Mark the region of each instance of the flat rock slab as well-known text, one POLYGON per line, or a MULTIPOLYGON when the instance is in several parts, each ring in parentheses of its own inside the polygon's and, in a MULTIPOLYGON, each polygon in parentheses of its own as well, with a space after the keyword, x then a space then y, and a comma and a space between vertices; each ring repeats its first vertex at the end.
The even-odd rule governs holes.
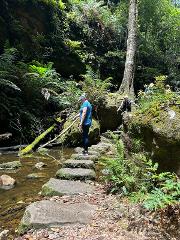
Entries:
POLYGON ((99 155, 92 155, 78 154, 72 154, 71 157, 72 159, 81 160, 86 160, 97 161, 99 159, 99 155))
MULTIPOLYGON (((95 155, 100 156, 100 154, 97 149, 96 151, 94 150, 89 150, 88 153, 88 155, 95 155)), ((83 154, 82 151, 83 153, 83 148, 79 147, 77 147, 76 149, 75 147, 75 152, 82 155, 83 154)))
POLYGON ((90 169, 94 169, 95 167, 95 165, 93 161, 89 160, 80 160, 68 159, 70 160, 66 160, 63 164, 63 167, 66 168, 81 168, 90 169))
POLYGON ((78 181, 62 180, 51 178, 47 183, 42 186, 42 190, 41 195, 46 196, 55 196, 72 195, 89 193, 93 193, 93 192, 95 189, 95 187, 89 184, 78 181))
POLYGON ((57 178, 69 180, 94 180, 96 176, 95 171, 91 169, 77 168, 61 168, 61 169, 57 171, 56 176, 57 178))
POLYGON ((29 205, 26 209, 23 217, 20 224, 19 229, 19 233, 23 233, 29 229, 48 228, 52 227, 56 227, 65 225, 82 224, 88 224, 91 220, 96 209, 96 205, 91 205, 87 203, 76 203, 72 204, 64 203, 58 203, 54 201, 45 200, 41 200, 43 201, 36 202, 29 205))

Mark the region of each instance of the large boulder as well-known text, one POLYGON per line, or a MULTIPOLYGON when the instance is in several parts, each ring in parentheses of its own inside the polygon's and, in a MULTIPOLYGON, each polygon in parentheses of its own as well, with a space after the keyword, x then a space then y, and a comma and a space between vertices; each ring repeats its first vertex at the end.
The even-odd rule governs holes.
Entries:
POLYGON ((98 116, 100 123, 101 130, 102 132, 108 130, 114 130, 121 124, 122 120, 121 112, 117 112, 117 110, 121 103, 123 98, 119 93, 109 93, 106 98, 105 104, 101 107, 99 108, 98 112, 98 116))
MULTIPOLYGON (((79 130, 78 125, 79 127, 79 122, 77 121, 62 137, 57 140, 58 144, 59 143, 73 147, 78 146, 81 144, 82 144, 82 134, 79 130)), ((100 127, 99 123, 95 120, 93 118, 91 129, 90 127, 89 138, 90 144, 96 144, 100 139, 100 127)), ((64 126, 64 129, 68 128, 72 122, 72 120, 70 120, 66 122, 64 126)))
POLYGON ((136 137, 141 137, 145 145, 146 150, 151 153, 152 158, 159 163, 159 171, 170 171, 175 172, 180 177, 180 112, 178 108, 174 108, 175 116, 172 118, 169 110, 163 109, 155 114, 154 115, 150 114, 145 114, 138 112, 132 115, 129 119, 129 129, 132 134, 136 137))

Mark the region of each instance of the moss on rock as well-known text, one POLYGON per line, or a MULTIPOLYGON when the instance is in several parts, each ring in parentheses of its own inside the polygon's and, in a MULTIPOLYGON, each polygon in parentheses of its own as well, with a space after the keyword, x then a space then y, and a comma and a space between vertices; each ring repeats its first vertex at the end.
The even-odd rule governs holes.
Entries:
POLYGON ((98 115, 100 122, 101 130, 103 131, 110 130, 114 130, 120 125, 122 121, 122 117, 120 112, 117 112, 117 110, 121 103, 123 98, 123 96, 118 93, 110 93, 106 96, 106 100, 104 106, 101 107, 98 111, 98 115))
MULTIPOLYGON (((77 121, 70 129, 70 130, 65 133, 62 137, 57 140, 57 142, 62 144, 75 147, 76 146, 80 145, 82 142, 82 133, 80 132, 78 127, 79 123, 77 121)), ((90 144, 96 144, 100 139, 100 127, 99 123, 95 120, 93 118, 91 129, 90 127, 89 138, 90 144)), ((73 120, 69 120, 65 123, 64 128, 64 129, 68 128, 71 125, 72 121, 73 120)))
POLYGON ((168 109, 162 109, 158 108, 153 110, 151 109, 147 112, 136 111, 132 116, 129 122, 129 130, 131 134, 135 137, 139 137, 144 141, 146 150, 151 153, 152 158, 159 163, 159 169, 162 171, 171 171, 176 172, 180 177, 180 112, 179 107, 173 106, 168 109), (173 110, 175 113, 175 115, 172 119, 169 112, 173 110))

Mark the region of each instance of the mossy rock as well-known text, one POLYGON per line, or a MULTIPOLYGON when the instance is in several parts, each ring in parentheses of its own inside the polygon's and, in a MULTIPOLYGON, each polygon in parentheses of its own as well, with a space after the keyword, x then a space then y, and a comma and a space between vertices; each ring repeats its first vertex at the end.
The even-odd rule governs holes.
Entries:
POLYGON ((11 161, 13 162, 9 162, 0 164, 0 170, 15 170, 21 167, 22 165, 20 161, 11 161))
POLYGON ((132 136, 138 138, 140 137, 143 141, 146 149, 150 153, 152 158, 159 163, 159 171, 170 171, 174 172, 180 176, 180 111, 176 108, 174 110, 176 114, 172 120, 167 110, 159 110, 157 114, 155 115, 136 112, 132 116, 129 123, 129 131, 132 136))
POLYGON ((121 103, 123 99, 123 96, 118 93, 111 93, 106 96, 106 100, 104 106, 100 107, 98 112, 98 116, 100 121, 101 130, 103 131, 110 130, 114 130, 122 123, 122 119, 121 112, 117 112, 117 110, 121 103))
MULTIPOLYGON (((79 122, 76 122, 70 129, 67 133, 65 133, 62 137, 57 140, 57 142, 62 144, 74 147, 79 146, 81 143, 82 145, 82 134, 79 130, 78 125, 79 127, 79 122)), ((96 144, 100 139, 100 127, 99 123, 95 120, 93 118, 92 125, 90 128, 89 136, 89 140, 90 144, 96 144)), ((64 126, 64 129, 68 128, 72 122, 70 120, 66 122, 64 126)))

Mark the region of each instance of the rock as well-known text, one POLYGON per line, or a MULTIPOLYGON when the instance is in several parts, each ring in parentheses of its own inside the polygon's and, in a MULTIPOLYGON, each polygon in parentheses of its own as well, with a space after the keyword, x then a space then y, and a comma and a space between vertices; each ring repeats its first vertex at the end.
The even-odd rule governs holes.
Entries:
POLYGON ((88 204, 89 203, 75 203, 71 204, 65 203, 58 203, 54 201, 45 200, 41 200, 43 201, 36 202, 29 205, 26 209, 23 217, 20 224, 19 229, 19 233, 23 233, 29 229, 48 228, 61 226, 65 225, 82 224, 88 224, 92 218, 96 208, 96 206, 88 204))
POLYGON ((71 180, 94 180, 96 176, 95 172, 93 172, 95 171, 91 169, 77 168, 61 168, 61 169, 57 171, 56 176, 57 178, 71 180))
POLYGON ((175 172, 180 177, 180 112, 179 107, 176 111, 176 116, 171 120, 167 111, 163 109, 156 112, 156 114, 143 114, 138 112, 132 116, 128 123, 128 128, 130 133, 137 138, 141 138, 146 151, 150 153, 151 157, 154 161, 158 162, 159 166, 159 171, 168 171, 175 172))
POLYGON ((107 130, 116 130, 118 126, 122 123, 122 119, 121 112, 117 112, 117 110, 121 103, 123 98, 119 93, 111 93, 107 95, 105 105, 100 108, 98 112, 98 116, 100 123, 102 133, 103 132, 107 130))
MULTIPOLYGON (((89 150, 88 153, 88 155, 95 155, 100 156, 100 152, 99 154, 98 149, 97 151, 89 150)), ((79 147, 77 147, 74 149, 76 153, 81 154, 82 154, 83 150, 83 148, 79 147)))
POLYGON ((21 162, 19 161, 12 161, 14 162, 9 162, 0 164, 0 170, 15 170, 22 166, 21 162))
MULTIPOLYGON (((80 123, 76 122, 67 133, 64 134, 61 138, 57 140, 57 142, 62 144, 75 147, 80 145, 81 143, 82 145, 82 134, 79 130, 78 125, 80 123)), ((91 128, 90 129, 89 138, 90 144, 95 144, 100 140, 100 136, 99 131, 100 133, 100 127, 99 123, 95 120, 93 119, 91 128)), ((64 130, 65 129, 73 122, 71 121, 67 121, 64 126, 64 130)))
POLYGON ((81 160, 86 160, 97 161, 99 158, 99 156, 95 155, 91 155, 77 154, 72 154, 71 157, 72 159, 81 160))
POLYGON ((48 165, 42 162, 39 162, 35 164, 35 168, 40 169, 41 169, 46 166, 48 165))
POLYGON ((8 238, 8 236, 9 230, 2 230, 4 231, 0 232, 0 240, 7 240, 8 238))
POLYGON ((7 189, 13 188, 15 184, 16 181, 14 181, 16 180, 7 175, 3 175, 1 176, 0 177, 0 188, 7 189))
POLYGON ((98 151, 102 154, 103 154, 109 151, 113 148, 113 145, 109 143, 103 143, 101 142, 96 145, 92 145, 90 148, 90 150, 97 151, 98 151))
POLYGON ((45 177, 46 175, 42 173, 34 173, 27 175, 27 178, 30 179, 36 179, 45 177))
POLYGON ((63 167, 66 168, 82 168, 91 169, 95 168, 94 162, 90 160, 80 160, 68 159, 70 160, 66 160, 63 164, 63 167))
POLYGON ((94 190, 94 186, 90 185, 89 184, 77 181, 63 180, 62 180, 51 178, 47 183, 42 186, 42 190, 41 195, 46 196, 58 196, 69 195, 73 195, 85 193, 92 193, 94 190))

